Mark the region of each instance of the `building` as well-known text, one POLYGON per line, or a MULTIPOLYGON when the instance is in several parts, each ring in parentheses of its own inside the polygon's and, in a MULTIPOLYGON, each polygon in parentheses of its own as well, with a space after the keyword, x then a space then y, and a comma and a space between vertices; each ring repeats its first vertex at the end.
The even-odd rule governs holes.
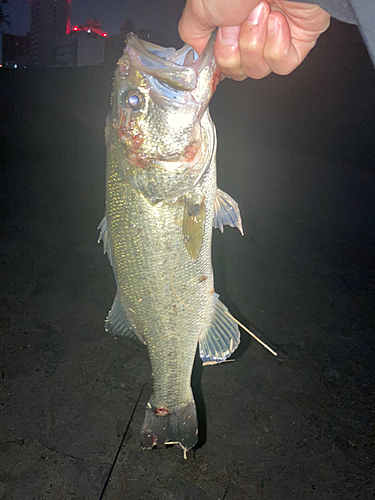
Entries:
POLYGON ((101 35, 95 32, 88 32, 84 30, 76 30, 61 38, 59 43, 56 47, 55 52, 55 65, 60 67, 65 66, 84 66, 99 65, 104 63, 105 42, 105 38, 101 35))
POLYGON ((92 32, 105 36, 106 36, 106 33, 103 33, 101 29, 101 21, 97 19, 87 19, 84 25, 78 26, 74 26, 73 29, 75 31, 79 30, 83 31, 92 32))
POLYGON ((84 66, 99 65, 104 63, 105 44, 107 33, 101 31, 101 21, 96 19, 87 19, 84 25, 77 26, 73 26, 69 34, 63 35, 56 43, 54 60, 56 66, 84 66))
POLYGON ((2 34, 2 56, 3 66, 11 68, 24 67, 29 65, 31 61, 30 46, 30 33, 25 36, 21 36, 9 34, 2 34))
POLYGON ((109 37, 101 28, 101 21, 96 19, 87 19, 84 25, 71 27, 71 0, 31 0, 31 22, 30 45, 32 64, 36 66, 83 66, 104 64, 115 65, 124 51, 126 35, 130 32, 134 32, 142 39, 160 45, 166 45, 167 39, 166 35, 150 30, 145 29, 135 30, 133 23, 128 17, 122 24, 120 34, 109 37))
POLYGON ((34 65, 43 66, 55 65, 55 49, 62 37, 71 31, 71 0, 33 0, 31 3, 31 26, 30 41, 32 61, 34 65))
POLYGON ((119 34, 107 37, 105 45, 105 63, 109 65, 115 65, 123 53, 125 46, 126 35, 131 32, 135 33, 140 38, 149 42, 164 46, 167 44, 167 35, 152 30, 144 29, 137 29, 137 31, 129 17, 122 23, 121 29, 119 34))

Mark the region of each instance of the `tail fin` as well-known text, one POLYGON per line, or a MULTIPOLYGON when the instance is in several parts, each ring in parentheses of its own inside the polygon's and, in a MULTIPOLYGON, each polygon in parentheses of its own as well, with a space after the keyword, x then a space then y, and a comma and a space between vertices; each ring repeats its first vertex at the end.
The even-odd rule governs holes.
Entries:
POLYGON ((148 403, 146 410, 145 418, 141 433, 141 447, 150 449, 157 445, 170 444, 177 444, 183 449, 185 460, 187 450, 192 448, 197 442, 198 429, 197 424, 196 409, 194 401, 184 405, 180 405, 169 410, 165 408, 157 408, 148 403))

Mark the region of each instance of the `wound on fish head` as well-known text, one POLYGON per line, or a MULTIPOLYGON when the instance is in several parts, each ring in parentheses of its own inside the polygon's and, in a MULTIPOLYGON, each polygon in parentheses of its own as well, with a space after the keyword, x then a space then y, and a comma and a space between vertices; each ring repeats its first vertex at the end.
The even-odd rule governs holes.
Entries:
POLYGON ((112 149, 116 150, 117 160, 125 179, 150 200, 154 204, 167 198, 175 199, 180 196, 194 185, 206 169, 213 148, 212 139, 201 124, 202 117, 212 96, 214 89, 212 83, 216 78, 217 66, 213 53, 213 43, 199 58, 190 47, 185 46, 178 51, 172 48, 164 49, 140 40, 131 33, 127 39, 127 44, 115 74, 112 101, 112 127, 109 140, 112 149))

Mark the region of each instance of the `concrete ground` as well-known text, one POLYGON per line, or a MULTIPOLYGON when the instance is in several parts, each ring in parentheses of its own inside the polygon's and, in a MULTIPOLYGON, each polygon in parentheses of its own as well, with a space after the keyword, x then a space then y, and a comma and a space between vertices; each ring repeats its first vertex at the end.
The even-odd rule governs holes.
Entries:
POLYGON ((142 452, 139 446, 139 434, 150 389, 150 365, 143 345, 126 339, 112 339, 104 330, 103 323, 116 291, 111 269, 97 242, 97 226, 104 214, 105 156, 103 125, 109 102, 112 71, 99 68, 0 72, 1 138, 2 160, 1 164, 0 313, 1 343, 0 500, 99 500, 136 499, 369 500, 375 496, 374 474, 375 404, 374 396, 375 180, 375 76, 356 29, 336 22, 301 68, 288 77, 271 76, 262 81, 221 82, 210 109, 218 130, 218 185, 239 202, 246 236, 230 228, 214 234, 213 257, 217 291, 232 313, 279 353, 276 358, 245 334, 233 362, 204 368, 198 359, 192 376, 200 423, 198 448, 184 461, 177 447, 142 452))

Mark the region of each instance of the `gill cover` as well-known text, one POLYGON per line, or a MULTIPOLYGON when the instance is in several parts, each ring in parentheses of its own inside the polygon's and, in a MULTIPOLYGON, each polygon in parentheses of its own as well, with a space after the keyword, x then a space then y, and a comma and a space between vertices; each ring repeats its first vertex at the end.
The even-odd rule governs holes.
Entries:
POLYGON ((132 33, 128 35, 124 54, 119 61, 115 75, 112 102, 112 119, 108 128, 110 148, 123 178, 146 197, 154 204, 165 200, 176 199, 185 193, 197 183, 210 163, 215 141, 213 126, 206 111, 219 79, 220 74, 214 56, 215 32, 200 58, 188 45, 177 51, 173 48, 165 48, 142 41, 132 33))

